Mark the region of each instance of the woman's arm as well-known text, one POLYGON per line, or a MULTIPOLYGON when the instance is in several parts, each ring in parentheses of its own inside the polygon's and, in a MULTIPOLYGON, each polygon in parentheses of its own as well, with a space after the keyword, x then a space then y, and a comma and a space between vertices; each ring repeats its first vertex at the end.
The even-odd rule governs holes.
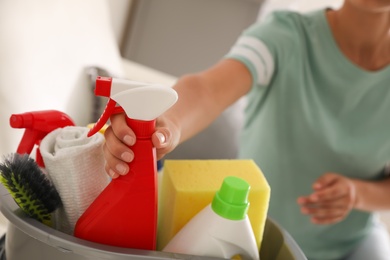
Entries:
POLYGON ((367 211, 373 211, 390 210, 390 177, 380 181, 366 181, 354 179, 353 181, 356 191, 356 197, 355 208, 360 210, 367 211))
POLYGON ((174 87, 178 94, 179 98, 177 103, 163 115, 173 121, 180 130, 181 135, 180 143, 192 137, 204 129, 210 124, 228 107, 249 91, 252 83, 252 79, 248 70, 242 63, 235 60, 227 59, 220 62, 210 69, 197 74, 187 75, 178 80, 174 87))

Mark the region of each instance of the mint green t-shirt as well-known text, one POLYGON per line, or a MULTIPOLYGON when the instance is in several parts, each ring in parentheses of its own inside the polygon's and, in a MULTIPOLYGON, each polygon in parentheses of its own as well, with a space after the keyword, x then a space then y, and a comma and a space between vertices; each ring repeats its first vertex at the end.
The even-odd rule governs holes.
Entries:
POLYGON ((283 11, 276 12, 268 17, 263 23, 253 25, 243 33, 226 57, 238 60, 245 64, 252 74, 253 85, 248 97, 248 105, 245 111, 246 117, 240 145, 240 158, 253 158, 264 173, 271 187, 271 197, 268 215, 274 219, 292 235, 309 259, 336 259, 347 254, 366 236, 372 225, 373 218, 371 213, 354 210, 340 223, 329 225, 320 225, 312 224, 309 217, 302 214, 296 201, 298 197, 312 193, 312 185, 324 172, 335 172, 349 177, 367 180, 378 180, 385 177, 381 171, 390 158, 390 66, 375 72, 369 72, 355 65, 342 54, 334 39, 325 15, 325 9, 306 14, 283 11))

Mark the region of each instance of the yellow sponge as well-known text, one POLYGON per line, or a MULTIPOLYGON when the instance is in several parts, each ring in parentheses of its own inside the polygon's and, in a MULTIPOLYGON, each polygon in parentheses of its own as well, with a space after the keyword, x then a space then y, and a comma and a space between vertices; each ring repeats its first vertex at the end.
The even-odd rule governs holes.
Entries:
POLYGON ((260 249, 267 214, 270 195, 270 188, 262 172, 256 164, 251 160, 165 160, 164 164, 162 180, 160 187, 159 216, 158 230, 157 249, 161 251, 173 237, 187 222, 212 201, 216 191, 220 188, 224 178, 228 176, 234 176, 239 177, 247 181, 251 186, 248 198, 250 203, 248 214, 256 239, 257 244, 260 249))

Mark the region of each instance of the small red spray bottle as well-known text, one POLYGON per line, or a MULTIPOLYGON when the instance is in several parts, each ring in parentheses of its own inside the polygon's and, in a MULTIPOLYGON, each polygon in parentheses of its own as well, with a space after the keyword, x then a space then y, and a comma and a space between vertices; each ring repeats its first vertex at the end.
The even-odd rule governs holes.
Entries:
POLYGON ((155 150, 150 137, 155 132, 155 119, 173 105, 177 99, 177 94, 172 88, 132 81, 105 77, 97 77, 95 95, 109 97, 110 99, 103 114, 89 134, 92 135, 99 131, 112 114, 122 110, 126 113, 126 121, 136 135, 136 142, 131 148, 134 153, 134 159, 129 165, 130 172, 113 180, 93 202, 76 223, 74 235, 79 238, 99 243, 122 247, 151 250, 155 250, 156 246, 157 218, 157 166, 155 150))
MULTIPOLYGON (((13 128, 22 128, 26 129, 23 136, 17 149, 17 154, 30 154, 35 145, 39 145, 40 141, 49 133, 54 130, 58 128, 62 128, 68 126, 73 126, 75 125, 72 119, 66 114, 62 112, 55 110, 44 110, 40 111, 36 111, 28 112, 20 114, 12 114, 10 118, 10 126, 13 128)), ((36 156, 35 160, 40 167, 44 167, 43 160, 38 147, 36 150, 36 156)))

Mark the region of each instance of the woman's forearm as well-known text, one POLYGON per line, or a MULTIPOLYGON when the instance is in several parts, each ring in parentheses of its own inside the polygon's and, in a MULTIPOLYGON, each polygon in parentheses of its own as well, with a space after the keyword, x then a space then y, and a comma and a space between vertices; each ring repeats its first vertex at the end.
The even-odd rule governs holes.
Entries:
POLYGON ((185 76, 179 79, 174 88, 177 92, 179 97, 177 103, 163 115, 175 123, 181 134, 180 143, 187 140, 201 131, 209 125, 228 107, 249 91, 252 83, 252 79, 249 72, 245 66, 238 61, 230 60, 223 60, 211 69, 200 73, 185 76))
POLYGON ((356 201, 355 208, 360 210, 367 211, 373 211, 390 210, 390 178, 386 179, 381 181, 372 181, 354 180, 356 191, 356 201))
POLYGON ((169 120, 173 121, 180 130, 181 135, 180 142, 182 142, 192 137, 204 129, 221 113, 212 102, 213 98, 207 86, 207 82, 205 82, 200 75, 196 74, 197 75, 189 75, 179 79, 174 88, 177 92, 179 97, 177 103, 163 115, 169 118, 169 120))

